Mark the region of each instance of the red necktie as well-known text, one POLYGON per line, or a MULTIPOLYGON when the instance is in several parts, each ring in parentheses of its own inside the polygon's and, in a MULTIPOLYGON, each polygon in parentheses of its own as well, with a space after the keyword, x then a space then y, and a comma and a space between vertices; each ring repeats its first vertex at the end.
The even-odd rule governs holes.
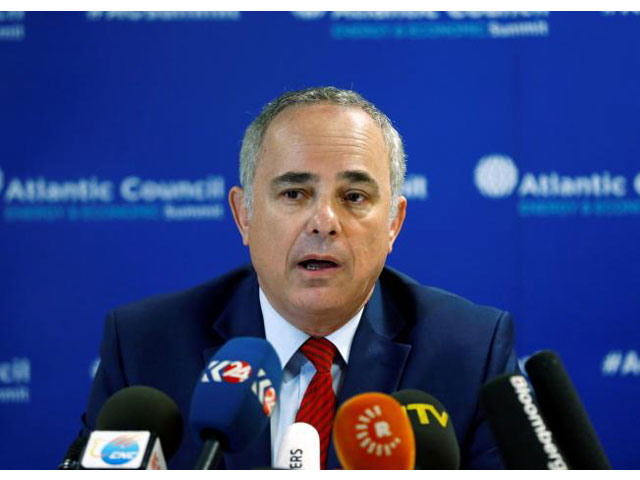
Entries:
POLYGON ((322 469, 326 468, 327 455, 330 435, 336 408, 336 399, 332 383, 331 367, 337 349, 328 339, 311 337, 300 347, 300 351, 313 363, 316 371, 306 390, 296 417, 296 422, 304 422, 313 426, 319 432, 321 457, 320 464, 322 469))

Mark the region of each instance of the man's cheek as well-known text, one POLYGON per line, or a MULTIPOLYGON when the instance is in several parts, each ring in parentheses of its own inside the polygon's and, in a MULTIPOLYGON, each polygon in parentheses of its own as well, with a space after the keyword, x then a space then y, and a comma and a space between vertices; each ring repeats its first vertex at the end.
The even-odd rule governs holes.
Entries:
POLYGON ((376 236, 370 236, 362 241, 358 242, 354 246, 354 251, 357 261, 369 260, 370 261, 372 260, 371 255, 373 254, 377 247, 373 247, 378 244, 376 236))

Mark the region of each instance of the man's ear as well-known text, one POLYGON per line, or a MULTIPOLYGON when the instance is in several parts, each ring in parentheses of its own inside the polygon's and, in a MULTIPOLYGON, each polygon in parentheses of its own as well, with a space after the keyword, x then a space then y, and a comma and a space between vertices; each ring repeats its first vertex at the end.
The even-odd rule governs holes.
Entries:
POLYGON ((392 220, 390 224, 389 235, 389 247, 388 252, 391 253, 395 241, 401 229, 405 219, 406 214, 407 200, 405 196, 399 196, 398 203, 397 212, 395 216, 392 220))
POLYGON ((235 222, 243 240, 243 245, 248 246, 249 244, 249 216, 248 211, 244 202, 244 192, 242 188, 237 186, 235 186, 230 189, 228 198, 235 222))

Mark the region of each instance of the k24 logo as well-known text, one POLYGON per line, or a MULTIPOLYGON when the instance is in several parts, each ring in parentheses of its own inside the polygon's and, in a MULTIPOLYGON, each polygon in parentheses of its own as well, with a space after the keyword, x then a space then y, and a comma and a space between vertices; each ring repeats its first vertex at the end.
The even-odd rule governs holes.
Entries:
POLYGON ((276 391, 270 379, 266 377, 266 373, 262 368, 258 372, 258 378, 252 385, 252 390, 261 405, 262 405, 264 414, 268 417, 270 416, 276 404, 277 399, 276 391))
POLYGON ((251 366, 246 362, 241 361, 213 360, 209 364, 203 374, 202 383, 216 382, 241 383, 247 380, 251 374, 251 366))

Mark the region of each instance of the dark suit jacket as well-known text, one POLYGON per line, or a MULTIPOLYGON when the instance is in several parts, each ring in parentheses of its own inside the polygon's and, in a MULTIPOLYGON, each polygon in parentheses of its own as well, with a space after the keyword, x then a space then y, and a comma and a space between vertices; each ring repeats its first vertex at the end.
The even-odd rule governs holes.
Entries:
MULTIPOLYGON (((486 421, 478 404, 479 389, 490 378, 500 373, 518 371, 517 361, 513 348, 513 327, 509 314, 493 308, 475 305, 459 297, 441 290, 423 286, 391 268, 385 268, 364 311, 354 338, 338 404, 359 393, 374 391, 388 393, 407 388, 419 389, 431 394, 441 401, 449 411, 459 443, 463 468, 500 468, 502 464, 486 421)), ((85 432, 95 425, 96 417, 107 398, 123 387, 137 384, 152 386, 168 394, 178 405, 185 421, 183 440, 179 450, 169 464, 169 468, 192 468, 200 452, 187 423, 192 392, 208 358, 229 339, 239 336, 265 337, 259 300, 257 277, 252 267, 244 267, 202 285, 179 293, 158 296, 115 309, 108 314, 101 349, 101 362, 96 375, 83 421, 85 432)), ((243 453, 223 456, 225 468, 244 469, 270 466, 270 432, 269 428, 243 453)), ((330 445, 327 468, 340 468, 334 448, 330 445)))

